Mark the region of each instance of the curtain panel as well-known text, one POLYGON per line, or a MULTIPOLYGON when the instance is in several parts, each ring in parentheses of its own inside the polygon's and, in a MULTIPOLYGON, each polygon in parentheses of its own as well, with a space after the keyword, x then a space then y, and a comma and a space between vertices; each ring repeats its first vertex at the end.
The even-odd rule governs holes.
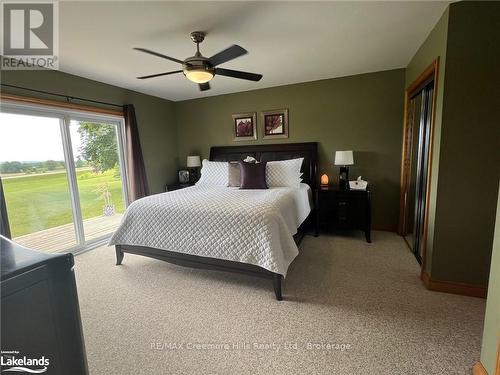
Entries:
POLYGON ((7 212, 7 210, 2 181, 1 176, 0 179, 0 235, 1 235, 10 239, 11 235, 7 212))
POLYGON ((124 106, 125 129, 126 139, 126 155, 127 161, 128 181, 129 203, 135 200, 148 195, 149 191, 143 156, 140 141, 138 128, 134 106, 130 104, 124 106))

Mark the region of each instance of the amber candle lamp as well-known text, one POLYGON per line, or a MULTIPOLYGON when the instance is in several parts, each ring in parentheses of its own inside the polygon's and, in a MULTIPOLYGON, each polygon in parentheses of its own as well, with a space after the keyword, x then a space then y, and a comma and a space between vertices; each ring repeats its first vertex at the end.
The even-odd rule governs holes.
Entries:
POLYGON ((329 179, 327 174, 323 174, 321 177, 320 181, 321 185, 326 186, 329 184, 329 179))

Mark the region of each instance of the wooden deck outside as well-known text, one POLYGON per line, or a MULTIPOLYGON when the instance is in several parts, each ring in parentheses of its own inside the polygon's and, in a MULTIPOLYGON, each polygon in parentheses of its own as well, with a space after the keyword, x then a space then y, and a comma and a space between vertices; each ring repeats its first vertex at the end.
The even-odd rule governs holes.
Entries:
MULTIPOLYGON (((45 252, 53 253, 69 249, 76 246, 76 237, 73 223, 60 226, 21 236, 17 237, 13 239, 16 243, 29 248, 45 252)), ((121 214, 116 214, 112 216, 102 216, 85 220, 83 221, 85 237, 87 241, 101 237, 112 233, 118 226, 123 215, 121 214)))

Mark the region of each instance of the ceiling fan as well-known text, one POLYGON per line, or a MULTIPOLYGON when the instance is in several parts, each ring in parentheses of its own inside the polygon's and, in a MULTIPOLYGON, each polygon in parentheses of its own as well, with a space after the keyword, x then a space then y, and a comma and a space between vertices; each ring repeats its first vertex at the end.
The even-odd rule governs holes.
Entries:
POLYGON ((198 84, 201 91, 205 91, 210 89, 209 81, 216 75, 226 76, 241 79, 253 81, 259 81, 263 75, 252 73, 216 67, 219 65, 226 62, 248 53, 248 51, 237 45, 233 45, 214 55, 208 58, 204 57, 200 52, 199 45, 205 38, 205 32, 195 31, 190 34, 192 40, 196 45, 197 50, 194 56, 181 60, 168 56, 143 48, 133 48, 136 50, 182 64, 182 70, 173 71, 143 76, 137 77, 139 79, 145 79, 168 75, 172 74, 183 73, 189 80, 198 84))

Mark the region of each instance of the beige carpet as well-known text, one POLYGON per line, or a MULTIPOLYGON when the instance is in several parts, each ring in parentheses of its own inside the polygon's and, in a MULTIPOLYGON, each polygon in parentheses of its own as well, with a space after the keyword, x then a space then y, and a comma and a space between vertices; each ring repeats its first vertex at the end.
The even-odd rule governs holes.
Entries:
POLYGON ((189 269, 142 257, 125 254, 123 266, 115 266, 114 248, 99 248, 76 257, 76 272, 87 353, 91 374, 387 374, 467 374, 479 355, 485 300, 427 291, 420 282, 418 265, 401 238, 392 233, 374 232, 372 245, 364 242, 362 235, 355 237, 325 236, 305 237, 300 247, 301 253, 292 265, 284 287, 284 302, 274 300, 271 281, 233 274, 189 269))

